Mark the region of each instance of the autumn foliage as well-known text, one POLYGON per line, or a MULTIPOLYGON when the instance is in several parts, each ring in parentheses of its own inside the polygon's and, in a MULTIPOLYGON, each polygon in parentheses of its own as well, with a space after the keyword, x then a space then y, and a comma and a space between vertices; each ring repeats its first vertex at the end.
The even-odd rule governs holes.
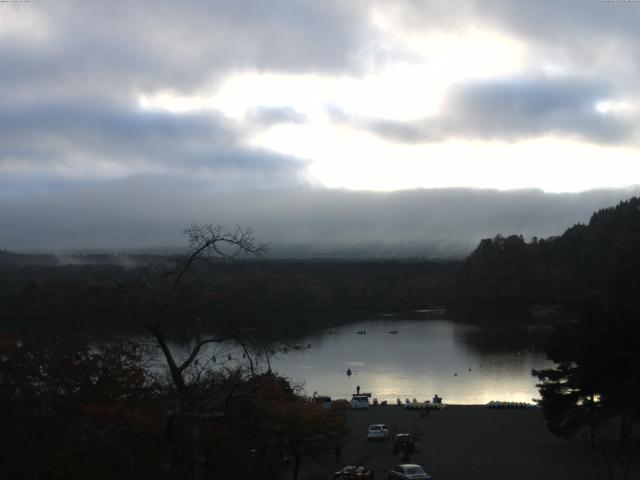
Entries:
POLYGON ((98 341, 64 331, 44 334, 2 335, 0 341, 0 459, 3 479, 168 479, 193 477, 193 449, 202 453, 205 478, 291 478, 304 459, 312 459, 332 453, 346 431, 346 424, 341 412, 323 409, 298 393, 286 380, 271 372, 249 376, 240 370, 212 372, 191 385, 187 407, 179 416, 173 409, 176 395, 172 385, 159 383, 144 366, 145 352, 136 344, 122 340, 98 341))

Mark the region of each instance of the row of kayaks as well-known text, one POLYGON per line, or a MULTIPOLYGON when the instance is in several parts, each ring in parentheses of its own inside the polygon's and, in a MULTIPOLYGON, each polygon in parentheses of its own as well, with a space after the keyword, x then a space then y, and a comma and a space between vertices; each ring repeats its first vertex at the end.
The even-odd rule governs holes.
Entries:
POLYGON ((399 398, 397 398, 397 405, 401 406, 404 405, 404 409, 413 410, 435 409, 440 410, 446 408, 446 405, 441 402, 442 398, 438 397, 436 401, 432 402, 428 400, 423 402, 419 402, 414 398, 412 402, 407 398, 403 404, 399 398))
MULTIPOLYGON (((360 335, 364 335, 367 334, 366 330, 360 330, 356 332, 356 333, 360 335)), ((386 333, 390 334, 396 334, 400 333, 396 330, 391 330, 386 333)), ((336 332, 332 330, 330 330, 326 333, 331 334, 335 334, 336 332)))
POLYGON ((524 402, 515 402, 495 401, 491 401, 487 404, 487 408, 492 409, 522 409, 531 408, 532 406, 531 404, 524 402))

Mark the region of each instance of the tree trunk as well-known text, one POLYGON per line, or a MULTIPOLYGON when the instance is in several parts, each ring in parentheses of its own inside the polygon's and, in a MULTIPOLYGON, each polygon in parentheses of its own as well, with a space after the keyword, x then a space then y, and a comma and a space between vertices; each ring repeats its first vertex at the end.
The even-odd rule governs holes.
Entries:
POLYGON ((292 480, 298 480, 301 458, 300 454, 296 451, 294 451, 294 469, 293 473, 292 480))
POLYGON ((619 438, 619 443, 621 447, 626 448, 630 446, 633 427, 633 423, 632 416, 624 413, 620 415, 619 438))
POLYGON ((193 452, 193 459, 192 480, 204 480, 205 476, 205 470, 206 456, 202 444, 200 426, 195 419, 191 426, 191 433, 193 445, 192 444, 193 452))
POLYGON ((598 413, 595 404, 594 397, 593 393, 590 397, 590 423, 589 427, 590 441, 590 445, 593 449, 596 445, 598 426, 598 413))

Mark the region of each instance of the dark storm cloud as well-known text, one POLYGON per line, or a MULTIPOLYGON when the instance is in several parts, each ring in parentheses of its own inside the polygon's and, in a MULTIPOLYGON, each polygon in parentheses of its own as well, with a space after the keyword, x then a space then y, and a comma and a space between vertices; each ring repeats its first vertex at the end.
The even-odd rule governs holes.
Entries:
POLYGON ((5 178, 0 186, 13 176, 16 181, 20 172, 31 169, 36 177, 51 168, 53 178, 56 169, 67 166, 81 172, 86 169, 86 177, 100 176, 100 165, 106 164, 123 171, 162 171, 169 176, 176 171, 189 171, 194 174, 207 173, 217 174, 217 184, 211 187, 227 189, 236 186, 260 186, 275 187, 298 182, 298 178, 305 166, 303 161, 264 150, 242 145, 242 127, 215 112, 190 113, 177 115, 160 111, 146 111, 119 105, 81 104, 50 104, 0 110, 0 170, 5 178))
POLYGON ((536 40, 559 49, 571 50, 582 55, 592 56, 607 54, 610 47, 617 47, 619 55, 635 57, 637 67, 638 60, 631 47, 640 37, 638 26, 640 19, 640 9, 637 2, 613 1, 597 1, 577 2, 573 0, 539 0, 534 2, 506 0, 473 0, 471 12, 477 19, 482 18, 489 24, 517 35, 536 40))
POLYGON ((214 112, 181 114, 137 109, 139 95, 162 91, 188 93, 202 87, 210 89, 231 74, 243 70, 297 73, 350 71, 357 68, 367 31, 366 14, 360 2, 322 1, 265 2, 261 0, 172 1, 162 0, 146 3, 133 1, 105 2, 45 1, 3 6, 0 15, 7 15, 7 27, 0 32, 0 106, 0 196, 36 189, 58 188, 73 169, 73 177, 90 181, 104 177, 151 172, 168 173, 189 169, 194 176, 204 171, 218 174, 217 187, 252 186, 272 188, 299 182, 304 166, 302 161, 245 145, 250 128, 262 128, 278 122, 304 121, 297 112, 285 109, 253 111, 253 126, 233 122, 214 112))
POLYGON ((179 248, 185 245, 181 231, 192 222, 254 225, 259 240, 272 242, 271 256, 361 257, 456 256, 467 254, 480 239, 500 233, 542 237, 561 233, 576 222, 586 222, 594 210, 611 205, 640 192, 640 188, 630 189, 593 191, 577 194, 548 194, 533 190, 502 192, 491 190, 451 189, 403 191, 388 193, 358 192, 309 188, 265 191, 213 191, 205 180, 177 174, 170 178, 163 176, 142 176, 38 195, 6 197, 0 204, 0 248, 44 251, 77 249, 126 250, 166 247, 179 248))
POLYGON ((618 143, 635 139, 637 118, 603 114, 596 109, 597 103, 612 97, 612 89, 604 83, 571 78, 524 77, 486 81, 469 82, 452 87, 448 95, 441 113, 418 121, 404 122, 381 119, 352 118, 343 112, 330 111, 331 118, 338 122, 346 122, 354 126, 397 141, 414 143, 423 142, 439 142, 450 138, 495 139, 512 141, 549 134, 575 136, 594 143, 618 143))
POLYGON ((402 142, 438 142, 452 137, 515 140, 555 133, 577 137, 591 142, 608 144, 637 141, 637 116, 620 117, 599 114, 593 108, 593 102, 603 100, 636 99, 637 83, 640 79, 640 58, 633 47, 640 42, 640 2, 608 1, 577 2, 572 0, 470 0, 453 5, 446 2, 415 2, 411 0, 380 0, 373 2, 380 8, 388 9, 399 21, 397 28, 421 33, 440 32, 462 33, 476 29, 505 35, 505 41, 516 39, 522 42, 527 61, 519 78, 499 78, 479 83, 454 86, 440 116, 413 122, 397 122, 382 118, 370 119, 351 119, 352 123, 380 135, 402 142), (562 73, 546 77, 539 74, 548 67, 562 73))
POLYGON ((74 91, 84 95, 101 91, 102 95, 127 97, 141 89, 184 89, 212 85, 231 72, 246 69, 293 72, 331 72, 351 70, 359 60, 357 55, 363 47, 367 32, 366 13, 360 2, 322 1, 298 1, 268 2, 260 0, 173 1, 161 0, 149 3, 132 1, 108 2, 78 2, 67 0, 50 0, 21 6, 16 18, 34 18, 34 25, 27 25, 21 35, 5 35, 0 45, 0 60, 3 66, 0 95, 27 98, 48 95, 64 96, 74 91))

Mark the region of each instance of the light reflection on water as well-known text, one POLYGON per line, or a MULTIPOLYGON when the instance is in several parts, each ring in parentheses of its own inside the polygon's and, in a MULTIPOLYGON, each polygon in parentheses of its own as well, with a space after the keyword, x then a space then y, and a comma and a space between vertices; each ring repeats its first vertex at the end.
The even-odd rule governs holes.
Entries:
MULTIPOLYGON (((314 392, 334 398, 350 398, 359 384, 362 392, 372 392, 372 397, 396 403, 396 398, 426 400, 437 394, 447 403, 460 404, 484 404, 492 400, 530 402, 539 396, 530 370, 548 367, 552 365, 545 357, 542 348, 543 342, 549 332, 549 327, 519 324, 515 325, 455 322, 444 319, 421 320, 383 317, 347 325, 301 338, 295 342, 302 346, 312 345, 301 350, 290 350, 271 359, 272 369, 301 386, 309 396, 314 392), (393 330, 399 332, 394 335, 387 333, 393 330), (346 373, 350 368, 351 376, 346 373)), ((204 348, 201 356, 210 360, 212 355, 217 355, 217 363, 207 363, 213 367, 233 366, 236 359, 241 359, 241 352, 228 345, 217 345, 204 348), (228 361, 230 354, 234 360, 228 361)), ((154 363, 158 372, 165 369, 159 354, 154 363)))
POLYGON ((371 392, 373 397, 394 402, 396 398, 426 400, 438 393, 447 403, 468 404, 482 404, 494 400, 530 402, 539 396, 530 370, 536 368, 544 368, 550 365, 537 344, 544 333, 544 328, 529 326, 491 326, 455 323, 447 320, 431 320, 427 321, 378 319, 349 325, 334 329, 333 334, 325 333, 309 336, 299 340, 302 345, 311 344, 311 348, 302 352, 289 352, 272 362, 274 369, 294 382, 303 384, 308 395, 315 391, 336 398, 349 398, 359 384, 362 392, 371 392), (397 335, 388 334, 389 330, 398 330, 397 335), (366 330, 366 335, 356 334, 360 330, 366 330), (346 374, 347 368, 352 371, 351 377, 346 374))

